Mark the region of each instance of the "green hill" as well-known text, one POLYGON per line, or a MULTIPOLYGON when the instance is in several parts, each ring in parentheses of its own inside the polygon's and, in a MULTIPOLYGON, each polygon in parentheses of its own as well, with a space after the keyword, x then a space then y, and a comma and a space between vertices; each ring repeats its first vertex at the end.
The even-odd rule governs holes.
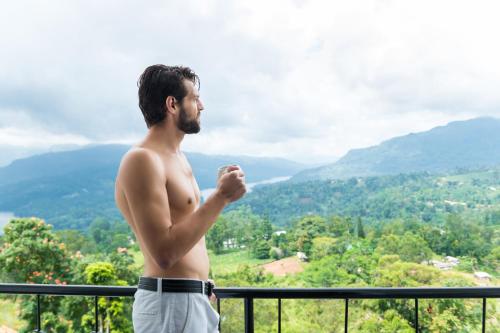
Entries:
POLYGON ((269 217, 274 224, 284 226, 289 225, 296 219, 308 214, 329 215, 358 216, 370 221, 403 217, 413 217, 427 221, 441 218, 448 213, 473 214, 500 210, 500 167, 476 171, 465 171, 449 174, 435 175, 427 173, 403 174, 392 176, 360 177, 343 180, 318 180, 295 183, 290 181, 258 187, 231 208, 236 208, 242 205, 249 205, 256 214, 269 217))
POLYGON ((372 147, 352 150, 335 163, 317 168, 305 170, 292 177, 292 181, 299 181, 323 179, 343 179, 361 176, 392 175, 401 173, 424 172, 445 172, 463 168, 472 168, 494 166, 500 164, 500 119, 490 118, 479 118, 471 120, 452 122, 445 126, 437 127, 425 132, 417 133, 394 138, 372 147))
MULTIPOLYGON (((130 147, 123 145, 99 145, 78 150, 43 154, 15 161, 8 166, 0 169, 0 211, 12 212, 19 216, 37 216, 45 219, 57 229, 85 229, 97 216, 114 220, 122 218, 114 203, 114 182, 121 158, 130 147)), ((245 156, 212 156, 196 153, 185 153, 191 164, 199 186, 203 189, 215 187, 217 168, 222 165, 237 163, 245 170, 247 182, 256 182, 280 176, 290 176, 303 169, 303 165, 285 159, 273 158, 261 158, 245 156)))

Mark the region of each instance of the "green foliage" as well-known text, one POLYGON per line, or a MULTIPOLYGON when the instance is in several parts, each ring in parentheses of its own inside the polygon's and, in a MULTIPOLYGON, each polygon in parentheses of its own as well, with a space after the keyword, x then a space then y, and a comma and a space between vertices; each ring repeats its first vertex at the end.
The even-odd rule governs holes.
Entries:
POLYGON ((207 248, 213 250, 215 254, 221 254, 224 249, 224 241, 231 237, 229 230, 228 222, 224 215, 220 215, 216 222, 209 231, 206 236, 207 248))
MULTIPOLYGON (((229 208, 237 209, 241 206, 250 206, 255 214, 268 216, 275 226, 290 226, 291 222, 309 214, 325 216, 337 215, 363 218, 365 225, 383 220, 400 218, 405 219, 412 218, 426 222, 440 222, 450 213, 465 214, 469 216, 476 216, 500 210, 500 201, 497 194, 489 188, 500 188, 499 167, 476 171, 459 171, 451 174, 433 175, 427 173, 405 174, 390 176, 366 177, 349 179, 319 180, 300 182, 285 182, 259 187, 229 208), (479 183, 473 179, 480 179, 479 183)), ((492 219, 498 221, 500 214, 491 214, 492 219)))
POLYGON ((319 216, 307 216, 298 221, 294 228, 296 241, 296 246, 299 251, 305 252, 308 256, 311 254, 312 244, 313 238, 322 235, 326 232, 327 227, 326 220, 319 216))
POLYGON ((329 255, 336 253, 342 253, 338 249, 338 243, 337 239, 330 237, 317 237, 313 239, 312 243, 311 258, 317 260, 329 255))
POLYGON ((7 279, 13 282, 44 283, 61 283, 70 277, 69 256, 65 248, 65 244, 61 242, 52 232, 52 227, 48 225, 42 220, 35 218, 22 218, 11 220, 5 227, 4 243, 0 251, 0 266, 5 274, 7 279))
POLYGON ((116 274, 113 266, 111 263, 101 262, 97 262, 88 265, 85 270, 86 279, 86 283, 92 285, 113 285, 116 281, 116 274))
POLYGON ((263 240, 258 240, 253 248, 253 256, 258 259, 265 259, 269 258, 271 248, 268 241, 263 240))
POLYGON ((391 309, 384 312, 382 317, 372 314, 367 318, 369 319, 364 320, 359 328, 359 333, 370 333, 374 332, 387 333, 412 333, 416 330, 402 317, 399 314, 396 310, 391 309))
POLYGON ((61 240, 66 246, 67 252, 74 253, 78 251, 82 253, 91 253, 95 251, 96 246, 95 242, 80 231, 78 230, 69 229, 65 230, 59 230, 54 232, 61 240))
MULTIPOLYGON (((309 211, 321 215, 287 213, 285 227, 280 228, 280 234, 273 233, 277 211, 273 207, 274 200, 268 201, 269 208, 257 216, 258 208, 246 206, 224 212, 206 236, 211 265, 210 277, 215 278, 218 286, 321 287, 371 286, 390 287, 449 286, 472 286, 476 284, 469 274, 479 269, 497 276, 500 269, 500 239, 498 198, 484 189, 495 184, 490 175, 480 172, 473 175, 463 174, 441 177, 426 175, 407 175, 395 177, 380 177, 331 182, 294 197, 293 190, 287 200, 296 206, 308 206, 309 211), (310 263, 301 263, 305 271, 292 276, 280 277, 265 274, 259 266, 270 261, 281 257, 281 249, 286 256, 302 250, 309 256, 310 263), (422 263, 438 255, 451 255, 459 257, 462 263, 451 272, 444 272, 422 263), (441 204, 445 200, 461 202, 478 195, 464 206, 457 204, 441 204), (324 185, 329 188, 324 198, 320 187, 324 185), (311 209, 317 204, 315 195, 320 197, 318 210, 311 209)), ((5 280, 20 282, 54 283, 55 279, 73 284, 135 285, 141 270, 133 255, 140 248, 130 243, 134 238, 128 226, 123 222, 95 219, 86 234, 71 229, 53 233, 50 227, 36 219, 20 219, 7 225, 6 234, 0 241, 0 266, 5 280)), ((357 332, 414 332, 414 302, 400 300, 350 302, 350 330, 357 332)), ((420 332, 475 332, 480 324, 480 303, 460 300, 420 300, 420 332)), ((283 312, 283 327, 288 332, 329 332, 342 329, 342 303, 303 300, 287 302, 283 312)), ((93 330, 93 299, 74 297, 43 297, 44 321, 48 332, 85 332, 93 330)), ((100 297, 99 302, 100 321, 103 331, 117 332, 131 332, 131 299, 100 297)), ((276 332, 276 304, 270 301, 256 304, 256 332, 276 332)), ((243 309, 241 303, 223 300, 223 331, 241 332, 240 323, 243 309)), ((21 317, 32 329, 34 316, 33 298, 21 302, 21 317)), ((495 309, 489 309, 489 321, 495 324, 495 309)))
POLYGON ((357 219, 357 236, 360 238, 365 238, 366 236, 363 225, 362 219, 359 216, 357 219))
POLYGON ((118 221, 110 222, 101 218, 97 218, 90 224, 88 232, 91 238, 97 246, 97 252, 109 253, 113 252, 116 248, 121 247, 125 248, 130 246, 130 241, 133 237, 130 227, 123 221, 118 221))
MULTIPOLYGON (((70 264, 69 256, 65 248, 65 244, 60 242, 58 238, 51 231, 52 227, 42 220, 35 218, 12 219, 4 228, 4 243, 0 251, 0 266, 5 279, 12 282, 36 283, 65 284, 71 279, 70 264)), ((44 309, 45 314, 43 318, 47 325, 47 332, 66 332, 69 324, 54 319, 61 302, 61 298, 48 296, 41 299, 41 305, 44 309)), ((26 326, 22 328, 20 332, 26 332, 35 325, 36 310, 33 306, 33 298, 24 298, 21 303, 21 312, 20 317, 26 322, 26 326)))
POLYGON ((382 287, 415 287, 425 285, 431 285, 434 281, 438 279, 440 275, 440 271, 436 268, 430 266, 413 263, 403 262, 397 261, 392 264, 388 264, 378 269, 377 274, 374 280, 374 285, 382 287))
POLYGON ((278 260, 284 257, 284 251, 279 248, 273 247, 272 246, 269 252, 269 257, 275 260, 278 260))
POLYGON ((393 234, 387 235, 382 237, 377 246, 376 251, 379 255, 398 254, 403 261, 416 262, 418 263, 427 260, 431 259, 433 254, 431 249, 428 246, 425 240, 420 237, 409 232, 407 232, 401 237, 393 234))
POLYGON ((491 240, 492 234, 490 233, 484 228, 470 220, 465 220, 458 215, 452 214, 447 217, 445 225, 445 230, 446 236, 444 239, 444 243, 442 246, 442 251, 453 256, 468 256, 475 257, 479 259, 484 257, 491 251, 491 240))
POLYGON ((243 248, 250 248, 250 251, 253 255, 257 251, 255 247, 261 240, 267 241, 271 240, 273 230, 270 221, 254 214, 249 207, 241 207, 237 210, 234 210, 223 214, 218 218, 216 222, 206 235, 207 248, 213 251, 217 254, 221 254, 225 251, 243 248), (227 244, 225 248, 224 243, 227 244))
POLYGON ((308 265, 303 275, 303 279, 310 285, 314 287, 337 287, 350 285, 356 281, 356 276, 348 272, 345 267, 342 266, 341 257, 338 255, 331 255, 315 261, 308 265))

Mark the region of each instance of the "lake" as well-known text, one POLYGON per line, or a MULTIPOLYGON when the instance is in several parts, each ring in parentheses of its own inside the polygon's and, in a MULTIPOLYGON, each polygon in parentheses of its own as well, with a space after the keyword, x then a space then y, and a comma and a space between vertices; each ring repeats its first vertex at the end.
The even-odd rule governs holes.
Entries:
POLYGON ((13 213, 9 212, 0 212, 0 235, 3 235, 3 229, 6 224, 13 218, 15 217, 13 213))

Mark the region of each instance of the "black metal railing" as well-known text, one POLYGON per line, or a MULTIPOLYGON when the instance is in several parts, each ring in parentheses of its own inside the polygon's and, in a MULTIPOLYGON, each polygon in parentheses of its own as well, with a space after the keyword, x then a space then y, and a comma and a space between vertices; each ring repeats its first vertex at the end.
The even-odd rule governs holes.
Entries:
MULTIPOLYGON (((349 301, 357 299, 412 299, 415 303, 415 331, 419 333, 418 312, 418 299, 482 299, 482 333, 486 332, 486 310, 488 298, 500 298, 500 287, 475 287, 453 288, 431 288, 423 287, 419 288, 279 288, 216 288, 215 292, 217 296, 217 310, 221 314, 221 299, 244 299, 245 333, 254 333, 254 299, 278 299, 278 332, 281 332, 281 305, 283 299, 339 299, 344 300, 344 330, 348 333, 349 309, 349 301)), ((95 298, 95 332, 98 332, 98 297, 132 297, 136 291, 136 287, 76 285, 11 284, 0 283, 0 294, 28 294, 37 296, 37 327, 35 332, 43 332, 40 323, 40 315, 42 310, 40 306, 40 296, 45 295, 74 296, 90 296, 95 298)))

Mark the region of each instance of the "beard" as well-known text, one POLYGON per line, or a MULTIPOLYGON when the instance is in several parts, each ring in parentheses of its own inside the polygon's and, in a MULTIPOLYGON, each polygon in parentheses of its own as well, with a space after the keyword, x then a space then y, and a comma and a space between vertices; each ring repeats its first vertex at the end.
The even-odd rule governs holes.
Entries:
POLYGON ((195 119, 189 119, 188 115, 185 109, 181 106, 181 107, 177 124, 178 129, 182 131, 186 134, 194 134, 200 132, 200 124, 197 116, 195 119))

